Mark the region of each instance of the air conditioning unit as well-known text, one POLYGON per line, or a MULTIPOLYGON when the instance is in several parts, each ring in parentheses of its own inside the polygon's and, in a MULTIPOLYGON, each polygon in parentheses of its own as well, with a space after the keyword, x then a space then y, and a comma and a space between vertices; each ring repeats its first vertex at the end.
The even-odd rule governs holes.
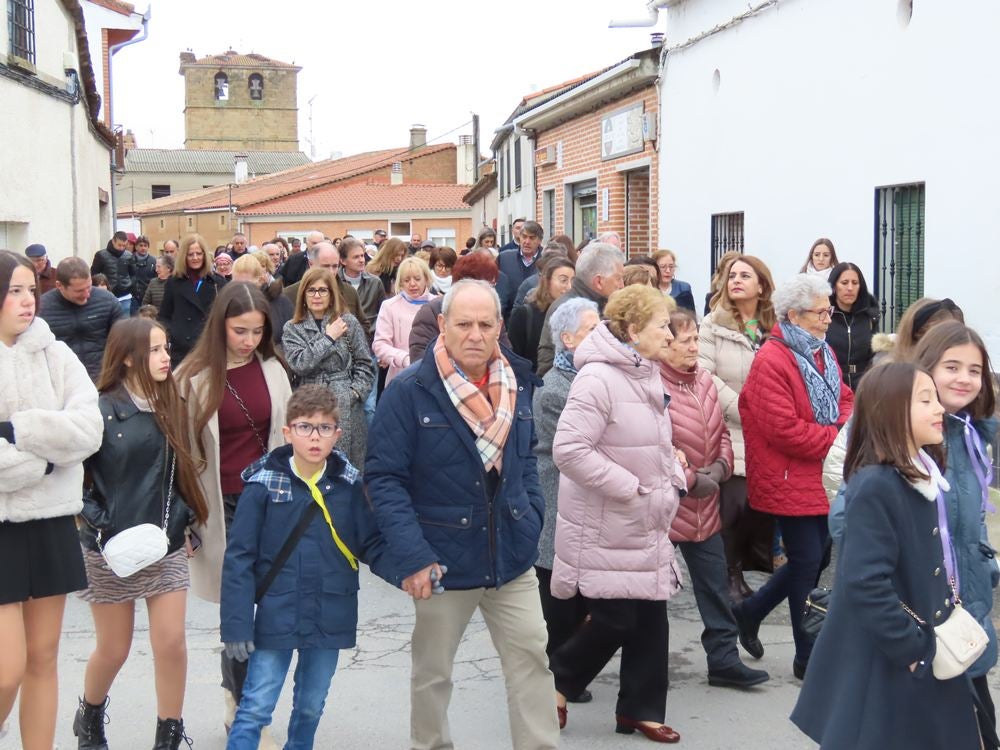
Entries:
POLYGON ((657 137, 657 120, 656 111, 644 113, 642 120, 643 140, 646 142, 656 141, 657 137))
POLYGON ((540 147, 535 150, 535 162, 537 166, 545 166, 554 165, 556 162, 556 149, 555 145, 547 145, 549 146, 540 147))

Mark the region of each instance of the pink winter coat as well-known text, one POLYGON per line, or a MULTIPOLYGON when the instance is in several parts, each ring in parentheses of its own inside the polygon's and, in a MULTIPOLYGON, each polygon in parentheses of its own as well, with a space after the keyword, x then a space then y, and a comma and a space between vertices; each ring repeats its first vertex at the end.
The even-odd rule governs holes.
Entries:
MULTIPOLYGON (((386 378, 386 386, 400 372, 410 365, 409 344, 409 337, 414 318, 423 305, 409 301, 400 293, 383 302, 378 313, 372 350, 380 363, 389 362, 386 378)), ((432 300, 434 295, 425 292, 418 300, 432 300)))
POLYGON ((679 504, 679 490, 686 488, 683 472, 673 450, 671 428, 658 369, 615 338, 602 322, 578 348, 573 359, 580 370, 571 387, 553 439, 553 460, 560 472, 554 560, 551 583, 553 596, 568 599, 578 592, 592 599, 668 600, 679 589, 680 574, 668 533, 679 504))
MULTIPOLYGON (((729 466, 726 478, 731 475, 734 460, 732 443, 719 401, 719 395, 711 373, 697 365, 690 371, 680 371, 662 362, 659 366, 663 386, 671 398, 668 409, 673 431, 673 445, 685 453, 688 463, 686 478, 689 486, 694 484, 697 469, 709 466, 720 458, 729 466)), ((721 531, 721 521, 719 509, 719 491, 708 497, 696 498, 688 496, 681 498, 679 509, 670 529, 670 539, 674 542, 700 542, 721 531)))

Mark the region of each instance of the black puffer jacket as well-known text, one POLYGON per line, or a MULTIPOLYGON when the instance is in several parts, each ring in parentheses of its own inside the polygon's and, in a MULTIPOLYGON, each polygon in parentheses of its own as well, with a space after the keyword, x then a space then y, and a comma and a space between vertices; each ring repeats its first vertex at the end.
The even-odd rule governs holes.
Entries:
POLYGON ((138 300, 142 300, 149 284, 156 276, 156 257, 148 253, 144 255, 135 254, 133 255, 135 270, 134 287, 132 291, 133 296, 138 300))
POLYGON ((66 344, 82 362, 92 380, 96 381, 100 372, 106 341, 112 325, 123 316, 120 303, 112 294, 105 290, 94 288, 87 303, 78 305, 65 299, 57 288, 50 291, 41 296, 38 314, 45 321, 56 338, 66 344))
MULTIPOLYGON (((152 413, 140 410, 124 388, 100 395, 99 402, 104 429, 101 449, 84 463, 93 484, 84 494, 83 524, 80 528, 80 540, 87 549, 98 551, 96 533, 102 531, 102 545, 119 532, 147 522, 162 527, 170 479, 173 454, 152 413)), ((170 553, 179 549, 185 544, 185 530, 195 519, 181 496, 175 470, 167 530, 170 553)))
POLYGON ((135 256, 127 250, 118 251, 113 246, 110 240, 105 249, 98 251, 95 255, 91 267, 91 274, 101 273, 107 277, 109 289, 114 296, 120 297, 134 292, 136 269, 135 256))
POLYGON ((859 300, 849 312, 842 311, 835 303, 831 323, 826 334, 826 341, 834 351, 842 373, 843 382, 851 388, 856 389, 863 374, 870 367, 874 354, 872 347, 872 337, 877 331, 878 303, 870 294, 868 300, 859 300))

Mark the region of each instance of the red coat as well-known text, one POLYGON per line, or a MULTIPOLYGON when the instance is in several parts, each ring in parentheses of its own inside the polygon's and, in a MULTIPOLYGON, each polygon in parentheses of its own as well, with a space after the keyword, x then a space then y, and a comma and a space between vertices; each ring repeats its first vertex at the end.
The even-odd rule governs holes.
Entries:
MULTIPOLYGON (((786 516, 828 515, 829 505, 822 483, 823 462, 840 429, 850 416, 853 406, 853 392, 840 382, 840 414, 836 425, 821 425, 816 422, 805 384, 792 351, 781 342, 768 340, 757 354, 739 398, 739 408, 745 437, 748 498, 751 507, 759 511, 786 516)), ((817 368, 823 372, 823 358, 819 352, 816 359, 817 368)), ((780 326, 774 326, 771 336, 781 339, 780 326)))
MULTIPOLYGON (((724 419, 712 373, 696 365, 694 370, 685 373, 660 362, 660 375, 665 390, 671 397, 668 409, 673 430, 673 445, 685 453, 689 467, 685 474, 689 487, 695 483, 697 469, 708 466, 721 457, 727 464, 730 476, 734 463, 732 441, 724 419)), ((719 492, 704 498, 682 497, 668 537, 674 542, 701 542, 722 530, 719 509, 719 492)))

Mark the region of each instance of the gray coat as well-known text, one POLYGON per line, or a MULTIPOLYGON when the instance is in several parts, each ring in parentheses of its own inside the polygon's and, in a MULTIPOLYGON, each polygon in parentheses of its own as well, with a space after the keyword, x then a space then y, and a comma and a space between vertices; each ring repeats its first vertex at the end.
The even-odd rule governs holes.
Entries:
POLYGON ((559 474, 552 457, 552 445, 559 419, 565 405, 575 374, 552 367, 543 378, 543 386, 535 391, 533 405, 537 443, 535 450, 540 487, 545 501, 544 523, 539 541, 539 555, 536 566, 552 570, 554 557, 554 539, 556 523, 559 474))
POLYGON ((355 316, 345 312, 342 317, 348 327, 347 332, 335 341, 325 334, 325 328, 334 317, 329 313, 319 324, 310 317, 299 322, 289 321, 284 328, 283 345, 288 366, 295 375, 294 386, 316 383, 326 385, 336 395, 340 412, 340 426, 343 431, 337 446, 345 453, 356 468, 363 470, 367 441, 367 425, 363 405, 375 381, 375 372, 364 329, 355 316))

